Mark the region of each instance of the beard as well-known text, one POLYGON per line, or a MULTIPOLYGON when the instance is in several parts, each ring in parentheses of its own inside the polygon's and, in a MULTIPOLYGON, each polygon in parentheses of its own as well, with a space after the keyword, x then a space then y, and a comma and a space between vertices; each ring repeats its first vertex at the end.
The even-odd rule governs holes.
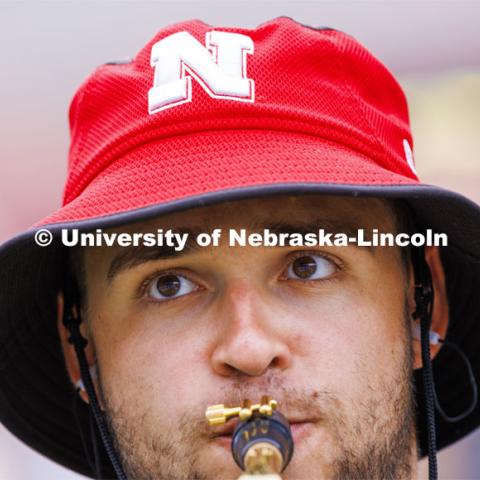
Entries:
POLYGON ((328 432, 334 454, 326 458, 318 441, 315 450, 306 459, 310 473, 297 474, 292 466, 296 457, 282 475, 284 479, 328 478, 334 480, 410 479, 413 475, 416 458, 415 410, 413 379, 413 358, 410 329, 405 327, 404 347, 397 357, 394 370, 365 378, 362 401, 347 399, 327 390, 300 390, 288 387, 272 372, 266 373, 253 389, 252 380, 241 375, 212 401, 195 404, 175 422, 175 428, 165 427, 158 409, 158 402, 150 401, 150 407, 139 412, 133 399, 124 399, 114 405, 99 373, 99 391, 114 444, 128 478, 132 480, 232 480, 240 474, 233 461, 231 457, 225 462, 207 458, 211 441, 203 414, 207 405, 222 402, 226 405, 239 405, 244 398, 259 398, 259 392, 267 393, 278 401, 281 412, 293 411, 320 419, 319 423, 328 432), (320 465, 324 473, 319 477, 320 465))

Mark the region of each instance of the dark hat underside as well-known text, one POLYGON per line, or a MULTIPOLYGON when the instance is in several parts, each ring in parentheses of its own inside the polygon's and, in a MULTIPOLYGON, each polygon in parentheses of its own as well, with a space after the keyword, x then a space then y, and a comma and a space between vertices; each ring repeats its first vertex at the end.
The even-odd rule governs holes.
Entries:
MULTIPOLYGON (((82 401, 77 402, 77 419, 73 412, 75 393, 66 373, 56 327, 56 294, 61 287, 66 263, 66 248, 55 241, 48 247, 40 248, 33 241, 33 229, 14 238, 0 247, 0 419, 9 430, 31 447, 55 461, 84 475, 93 476, 76 422, 82 425, 87 449, 91 452, 88 408, 82 401)), ((48 226, 55 237, 63 227, 84 230, 112 227, 186 209, 238 199, 285 194, 320 194, 405 199, 424 226, 448 235, 450 245, 442 248, 441 254, 446 274, 450 316, 447 339, 459 346, 470 360, 478 382, 480 378, 480 296, 477 292, 480 282, 480 207, 460 195, 432 186, 361 186, 322 184, 286 184, 222 191, 100 218, 48 226)), ((442 348, 433 363, 438 400, 448 415, 456 415, 466 410, 471 402, 472 392, 465 365, 457 353, 448 348, 442 348)), ((437 416, 437 444, 440 449, 467 435, 480 424, 480 405, 471 414, 457 423, 448 423, 437 416)), ((422 456, 426 455, 426 427, 421 370, 413 372, 416 389, 418 438, 422 456)), ((115 478, 104 451, 103 478, 115 478)))

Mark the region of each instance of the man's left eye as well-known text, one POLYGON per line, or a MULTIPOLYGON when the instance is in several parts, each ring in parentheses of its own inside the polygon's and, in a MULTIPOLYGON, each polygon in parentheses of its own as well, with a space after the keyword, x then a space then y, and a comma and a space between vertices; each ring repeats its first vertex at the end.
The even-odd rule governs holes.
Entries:
POLYGON ((156 277, 150 284, 148 288, 148 296, 157 300, 166 300, 179 297, 195 291, 197 287, 195 283, 183 276, 175 274, 165 274, 156 277))
POLYGON ((287 278, 305 280, 312 280, 326 278, 328 277, 337 271, 336 265, 328 259, 320 255, 306 254, 296 258, 290 264, 287 271, 287 278))

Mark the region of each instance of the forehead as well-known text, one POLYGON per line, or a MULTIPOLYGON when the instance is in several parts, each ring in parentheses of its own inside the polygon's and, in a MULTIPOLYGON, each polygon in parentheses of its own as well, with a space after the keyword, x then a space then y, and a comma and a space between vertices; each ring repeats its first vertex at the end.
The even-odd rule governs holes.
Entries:
POLYGON ((235 201, 201 207, 156 218, 112 229, 119 232, 135 232, 152 231, 159 228, 181 228, 193 226, 197 229, 206 229, 233 226, 241 226, 247 228, 261 227, 266 224, 285 223, 302 226, 309 225, 322 227, 323 220, 327 227, 332 225, 343 226, 347 228, 378 228, 393 231, 396 225, 395 212, 392 201, 375 198, 352 198, 333 196, 307 195, 297 196, 291 195, 261 198, 235 201))
MULTIPOLYGON (((301 196, 277 196, 228 202, 196 208, 122 226, 104 231, 111 233, 141 234, 166 230, 190 232, 190 239, 202 232, 210 232, 216 229, 243 229, 254 231, 267 228, 276 231, 284 231, 304 233, 321 229, 331 232, 340 232, 355 236, 358 229, 365 229, 367 237, 373 228, 386 232, 395 232, 399 229, 393 201, 375 198, 351 198, 335 196, 303 195, 301 196)), ((179 254, 173 254, 173 248, 156 248, 122 247, 118 245, 89 247, 84 248, 87 271, 94 270, 99 274, 104 271, 106 278, 111 278, 110 272, 118 257, 125 257, 137 263, 143 258, 169 258, 201 251, 210 252, 211 248, 195 249, 195 243, 190 240, 187 245, 179 254)), ((229 255, 235 253, 237 248, 228 248, 229 255)), ((254 248, 251 253, 258 251, 254 248)))
MULTIPOLYGON (((331 232, 340 232, 355 236, 358 229, 364 229, 367 233, 375 228, 385 232, 396 232, 398 228, 394 205, 393 201, 375 198, 351 198, 335 196, 303 195, 299 196, 277 196, 228 202, 196 208, 159 217, 150 220, 132 223, 104 231, 111 233, 143 234, 147 232, 156 232, 160 230, 189 231, 192 238, 202 232, 210 232, 216 229, 245 229, 249 231, 261 230, 267 228, 276 231, 303 232, 321 229, 331 232)), ((139 257, 142 250, 137 247, 123 247, 115 245, 111 247, 107 246, 87 247, 84 250, 87 263, 97 271, 110 269, 115 258, 120 255, 139 257)), ((148 256, 155 255, 156 249, 148 248, 148 256)), ((212 247, 206 247, 202 251, 210 251, 212 247)), ((171 248, 167 248, 171 255, 171 248)))

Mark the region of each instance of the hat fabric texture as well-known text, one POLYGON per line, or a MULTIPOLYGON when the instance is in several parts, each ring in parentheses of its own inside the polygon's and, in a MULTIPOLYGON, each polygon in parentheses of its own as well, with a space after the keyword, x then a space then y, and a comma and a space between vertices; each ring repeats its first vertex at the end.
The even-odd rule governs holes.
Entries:
MULTIPOLYGON (((471 361, 477 380, 480 376, 480 296, 476 293, 480 280, 480 207, 459 194, 421 183, 415 174, 407 105, 403 91, 386 67, 352 37, 331 28, 309 28, 283 16, 252 29, 215 27, 196 20, 165 27, 128 63, 110 63, 100 66, 79 88, 70 107, 71 146, 62 207, 0 247, 0 418, 6 427, 36 450, 75 471, 92 476, 82 441, 89 450, 89 438, 82 440, 72 406, 75 393, 65 369, 56 327, 56 293, 61 290, 67 262, 67 250, 58 239, 62 228, 77 228, 82 231, 116 226, 182 210, 236 199, 285 194, 322 194, 403 199, 409 204, 420 227, 448 233, 449 245, 440 251, 446 274, 450 316, 447 338, 461 348, 471 361), (55 238, 48 247, 36 246, 33 235, 41 228, 48 228, 55 238)), ((454 416, 467 408, 473 393, 461 357, 444 347, 433 361, 438 400, 446 412, 454 416)), ((437 444, 440 449, 465 436, 480 424, 479 406, 466 419, 450 425, 437 416, 437 444)), ((422 455, 426 455, 426 427, 421 372, 415 371, 418 436, 422 455)), ((80 401, 77 407, 78 423, 88 432, 88 408, 80 401)), ((106 463, 105 472, 113 476, 106 463)))

